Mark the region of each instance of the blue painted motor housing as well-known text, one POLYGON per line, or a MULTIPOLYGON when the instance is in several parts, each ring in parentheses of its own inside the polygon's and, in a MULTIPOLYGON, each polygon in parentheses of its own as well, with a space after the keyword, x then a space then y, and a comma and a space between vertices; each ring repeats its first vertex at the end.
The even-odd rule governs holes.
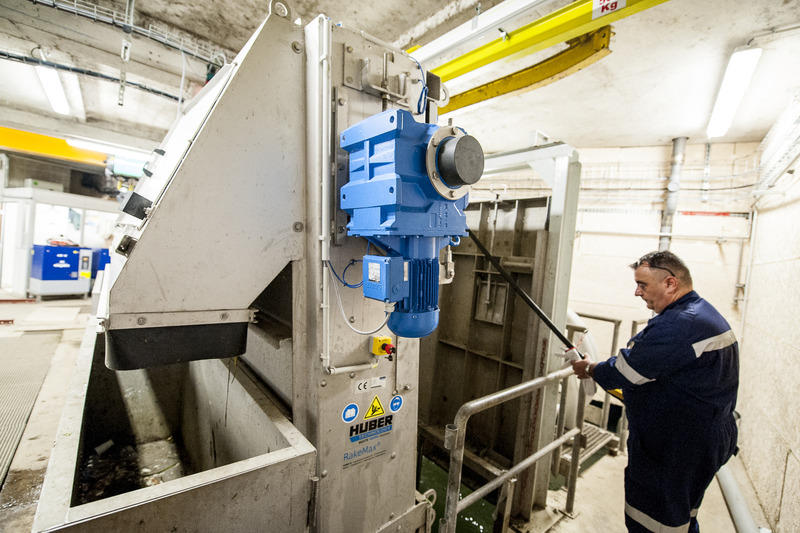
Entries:
MULTIPOLYGON (((363 237, 384 250, 391 257, 402 258, 408 293, 400 300, 388 297, 399 280, 389 279, 390 286, 379 288, 365 276, 364 296, 388 302, 396 301, 395 309, 388 321, 389 328, 399 336, 415 338, 427 336, 438 326, 439 250, 468 232, 464 211, 468 203, 467 194, 450 201, 433 187, 426 166, 426 152, 430 141, 438 129, 438 125, 416 122, 410 112, 396 109, 386 111, 368 118, 340 133, 340 146, 350 154, 349 182, 340 188, 340 207, 350 215, 347 231, 348 235, 363 237)), ((368 262, 365 257, 364 268, 367 275, 368 262)))

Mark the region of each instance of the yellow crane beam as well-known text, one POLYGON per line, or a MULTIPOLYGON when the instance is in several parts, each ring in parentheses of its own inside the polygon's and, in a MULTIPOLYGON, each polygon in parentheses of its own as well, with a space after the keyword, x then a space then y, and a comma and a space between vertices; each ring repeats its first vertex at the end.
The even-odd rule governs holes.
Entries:
POLYGON ((569 5, 463 55, 431 70, 443 80, 447 81, 503 58, 520 52, 533 53, 572 39, 669 0, 577 0, 569 5))
POLYGON ((64 160, 102 167, 106 166, 107 154, 73 147, 67 144, 64 139, 3 127, 0 127, 0 149, 4 149, 9 151, 26 153, 44 157, 64 160))
POLYGON ((612 33, 612 26, 606 26, 575 39, 568 41, 569 48, 530 67, 451 97, 447 105, 439 109, 439 113, 444 114, 489 99, 516 91, 523 92, 544 86, 570 75, 590 65, 611 53, 609 46, 612 33))

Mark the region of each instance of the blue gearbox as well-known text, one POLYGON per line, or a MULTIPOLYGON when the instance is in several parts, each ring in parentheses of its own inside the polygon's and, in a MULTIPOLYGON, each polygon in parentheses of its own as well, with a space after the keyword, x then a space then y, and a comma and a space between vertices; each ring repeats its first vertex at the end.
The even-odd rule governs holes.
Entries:
POLYGON ((484 152, 477 140, 458 128, 417 122, 409 111, 389 110, 368 118, 341 133, 340 146, 349 153, 349 182, 340 188, 340 207, 349 214, 348 235, 363 237, 386 252, 386 256, 365 256, 363 262, 364 296, 387 302, 395 302, 395 309, 388 321, 389 328, 399 336, 415 338, 430 335, 438 326, 439 250, 468 233, 464 211, 468 203, 468 190, 483 174, 484 152))

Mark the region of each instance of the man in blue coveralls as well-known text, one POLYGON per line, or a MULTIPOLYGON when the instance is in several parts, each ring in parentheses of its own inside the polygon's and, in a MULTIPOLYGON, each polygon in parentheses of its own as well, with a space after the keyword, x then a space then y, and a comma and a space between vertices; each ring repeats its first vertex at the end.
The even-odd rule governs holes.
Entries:
POLYGON ((575 372, 580 379, 592 378, 605 390, 622 389, 629 422, 628 465, 625 471, 625 521, 629 532, 698 533, 699 527, 696 516, 705 491, 718 470, 737 450, 737 429, 733 413, 737 396, 739 366, 737 341, 726 320, 693 290, 691 275, 683 261, 669 251, 648 253, 632 265, 636 284, 635 295, 641 297, 656 314, 642 331, 630 339, 627 347, 606 361, 595 363, 589 357, 572 363, 575 372))

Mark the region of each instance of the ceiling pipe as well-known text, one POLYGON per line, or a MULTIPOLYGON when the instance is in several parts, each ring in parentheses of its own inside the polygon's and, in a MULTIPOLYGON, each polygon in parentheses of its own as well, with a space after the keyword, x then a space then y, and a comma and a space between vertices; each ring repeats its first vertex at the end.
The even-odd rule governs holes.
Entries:
POLYGON ((662 213, 661 230, 662 235, 659 240, 659 250, 664 251, 670 248, 673 218, 676 211, 680 187, 680 180, 682 167, 685 159, 685 148, 688 137, 678 137, 673 139, 673 148, 670 177, 667 186, 667 195, 665 208, 662 213))

